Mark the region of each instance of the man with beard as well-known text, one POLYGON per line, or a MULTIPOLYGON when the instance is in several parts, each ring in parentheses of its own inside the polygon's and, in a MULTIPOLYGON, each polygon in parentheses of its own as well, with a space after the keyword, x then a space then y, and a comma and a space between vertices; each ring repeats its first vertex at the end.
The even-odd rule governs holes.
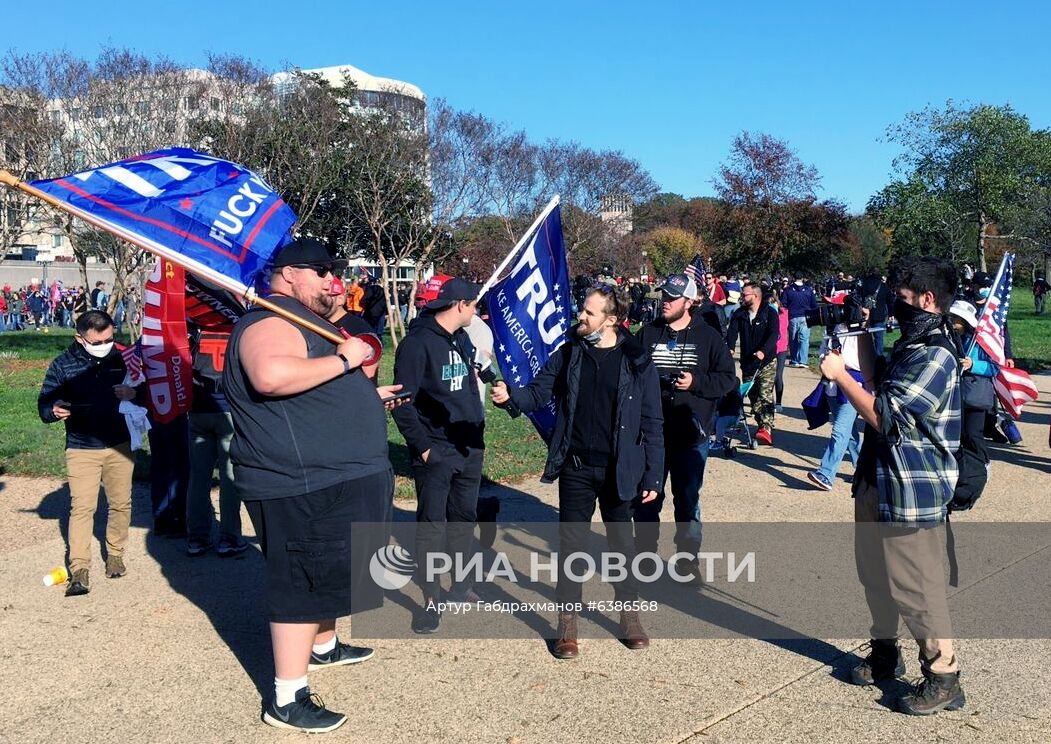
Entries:
POLYGON ((776 348, 780 333, 778 312, 763 300, 763 292, 757 284, 747 284, 742 293, 742 306, 733 314, 727 334, 727 344, 733 352, 738 338, 741 342, 740 361, 742 380, 756 379, 748 393, 758 428, 754 439, 762 444, 772 445, 772 433, 775 418, 774 389, 776 362, 776 348))
MULTIPOLYGON (((257 307, 236 323, 227 350, 222 383, 232 412, 235 435, 231 447, 235 483, 255 528, 265 558, 266 602, 275 664, 275 695, 266 704, 262 720, 275 727, 316 733, 334 730, 346 722, 346 716, 328 710, 307 685, 307 671, 355 663, 371 657, 372 651, 338 642, 335 618, 350 614, 352 590, 355 610, 382 600, 363 591, 369 584, 351 573, 368 562, 350 557, 362 547, 349 541, 354 522, 388 523, 392 507, 393 475, 388 458, 383 398, 398 390, 398 386, 375 388, 360 369, 374 351, 359 338, 350 338, 337 345, 313 330, 257 307), (327 424, 340 422, 339 437, 327 424)), ((302 237, 279 250, 270 279, 270 302, 310 323, 335 333, 335 327, 325 320, 334 269, 342 267, 319 241, 302 237)))
POLYGON ((958 480, 957 454, 962 438, 959 350, 951 337, 947 316, 957 284, 956 271, 949 261, 925 258, 908 263, 900 272, 893 314, 902 330, 884 370, 874 369, 871 353, 860 359, 865 383, 876 392, 871 396, 848 371, 840 354, 827 354, 820 363, 823 376, 837 385, 867 425, 853 483, 856 564, 872 619, 870 654, 850 675, 854 684, 871 685, 905 673, 897 643, 897 628, 901 617, 918 643, 923 681, 897 701, 900 711, 914 716, 961 708, 965 701, 952 640, 943 563, 945 520, 958 480))
MULTIPOLYGON (((645 348, 621 328, 630 304, 624 292, 614 286, 600 285, 587 291, 576 329, 526 388, 509 388, 503 381, 495 383, 490 396, 497 406, 512 402, 523 412, 536 411, 554 399, 557 410, 543 482, 559 482, 560 557, 585 549, 596 502, 608 531, 609 549, 623 556, 630 567, 636 553, 631 525, 633 506, 655 501, 664 477, 664 451, 658 374, 645 348)), ((564 561, 558 561, 557 602, 560 606, 558 629, 552 652, 560 660, 579 656, 577 614, 582 598, 582 585, 568 578, 564 561)), ((631 650, 647 648, 650 643, 636 610, 626 609, 620 614, 620 640, 631 650)), ((638 586, 629 571, 625 580, 615 583, 615 598, 629 607, 638 600, 638 586)))
MULTIPOLYGON (((672 274, 661 288, 662 296, 661 317, 640 329, 637 337, 644 348, 649 349, 660 378, 665 453, 663 484, 670 477, 674 511, 676 550, 693 556, 689 565, 679 567, 680 574, 687 570, 692 584, 699 583, 698 560, 702 534, 700 496, 717 400, 737 385, 734 364, 722 337, 703 320, 693 321, 689 310, 698 293, 693 279, 685 274, 672 274)), ((656 500, 637 506, 634 516, 636 527, 636 547, 639 552, 657 552, 660 514, 665 498, 663 485, 656 500)))

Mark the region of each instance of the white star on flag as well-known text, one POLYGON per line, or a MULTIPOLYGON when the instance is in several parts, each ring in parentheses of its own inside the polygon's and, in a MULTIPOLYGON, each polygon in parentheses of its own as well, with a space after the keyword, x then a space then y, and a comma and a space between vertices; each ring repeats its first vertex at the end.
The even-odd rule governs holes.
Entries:
POLYGON ((506 350, 506 348, 504 344, 500 344, 499 349, 501 353, 505 352, 506 350))
POLYGON ((521 382, 521 377, 519 376, 515 376, 514 379, 515 383, 517 384, 521 382))
POLYGON ((512 374, 518 373, 517 372, 517 366, 512 366, 511 368, 512 374))
POLYGON ((512 359, 513 358, 509 355, 505 355, 505 360, 507 363, 511 363, 512 359))

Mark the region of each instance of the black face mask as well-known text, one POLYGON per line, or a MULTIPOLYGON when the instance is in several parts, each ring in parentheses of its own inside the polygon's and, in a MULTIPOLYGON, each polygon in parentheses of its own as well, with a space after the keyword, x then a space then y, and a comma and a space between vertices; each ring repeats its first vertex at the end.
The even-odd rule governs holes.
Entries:
POLYGON ((928 334, 941 325, 942 321, 942 315, 923 310, 897 297, 894 302, 893 313, 901 328, 902 340, 907 343, 928 334))

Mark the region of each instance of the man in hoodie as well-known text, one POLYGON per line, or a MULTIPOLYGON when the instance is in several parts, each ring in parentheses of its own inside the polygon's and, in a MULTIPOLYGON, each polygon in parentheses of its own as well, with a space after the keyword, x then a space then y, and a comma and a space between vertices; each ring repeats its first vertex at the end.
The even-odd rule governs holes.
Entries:
MULTIPOLYGON (((689 311, 698 293, 694 280, 685 274, 672 274, 662 287, 661 316, 639 330, 637 337, 643 347, 649 349, 660 377, 664 444, 664 484, 670 477, 676 527, 675 542, 677 552, 688 553, 694 557, 689 566, 679 566, 679 574, 690 575, 692 584, 699 581, 697 554, 701 545, 701 516, 700 495, 717 400, 737 385, 734 364, 722 337, 698 316, 695 323, 689 311)), ((639 552, 656 552, 659 534, 659 520, 665 497, 663 486, 656 500, 637 506, 634 516, 636 524, 636 546, 639 552)))
MULTIPOLYGON (((413 619, 412 628, 415 633, 435 633, 440 626, 440 585, 437 577, 426 577, 428 553, 466 554, 471 549, 482 469, 484 446, 484 411, 473 366, 474 348, 465 329, 475 315, 478 286, 455 277, 447 277, 438 289, 436 297, 424 305, 424 309, 397 350, 394 369, 394 380, 413 396, 412 403, 394 411, 393 418, 406 441, 410 454, 418 504, 416 551, 424 603, 413 619)), ((447 601, 475 601, 470 582, 454 582, 447 601)))
MULTIPOLYGON (((621 327, 629 311, 629 299, 624 291, 609 285, 599 285, 587 290, 575 330, 567 334, 566 343, 553 353, 540 373, 525 388, 510 388, 502 381, 495 383, 490 396, 497 406, 512 402, 522 412, 533 412, 555 401, 556 419, 542 481, 559 481, 559 555, 564 557, 585 550, 596 503, 607 527, 610 550, 625 557, 625 565, 631 565, 636 555, 631 523, 633 507, 656 499, 664 474, 664 451, 658 375, 646 349, 621 327)), ((556 594, 560 612, 553 654, 559 660, 579 656, 577 617, 582 598, 582 585, 568 577, 564 560, 559 562, 556 594)), ((644 649, 650 644, 636 609, 624 609, 620 617, 620 639, 630 650, 644 649)), ((638 586, 630 574, 614 585, 615 599, 629 607, 638 600, 638 586)))

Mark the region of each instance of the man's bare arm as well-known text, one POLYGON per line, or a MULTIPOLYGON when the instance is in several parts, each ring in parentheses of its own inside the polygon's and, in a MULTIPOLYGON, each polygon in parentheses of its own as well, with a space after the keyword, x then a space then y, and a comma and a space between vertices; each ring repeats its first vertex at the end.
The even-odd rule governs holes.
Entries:
POLYGON ((367 344, 355 338, 347 339, 335 349, 332 356, 308 358, 306 343, 301 333, 288 322, 279 318, 268 318, 253 325, 245 331, 239 346, 239 356, 252 385, 258 392, 270 396, 281 396, 302 393, 337 377, 345 372, 344 362, 335 352, 343 352, 352 367, 358 367, 371 352, 367 344))

